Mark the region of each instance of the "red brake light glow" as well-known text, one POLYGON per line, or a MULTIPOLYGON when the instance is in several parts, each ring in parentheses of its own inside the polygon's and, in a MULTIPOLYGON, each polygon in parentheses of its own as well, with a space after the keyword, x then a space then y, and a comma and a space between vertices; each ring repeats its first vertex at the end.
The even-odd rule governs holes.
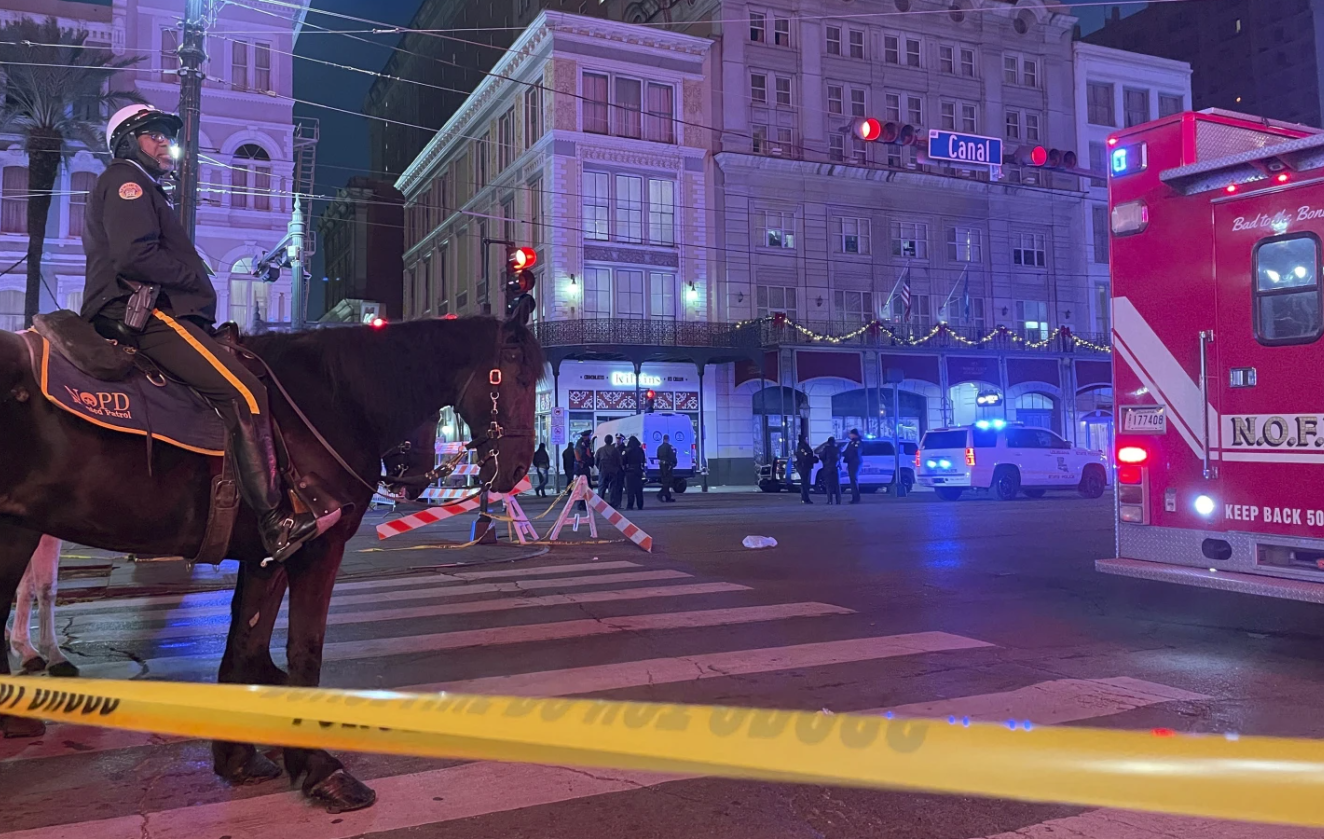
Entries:
POLYGON ((974 448, 965 448, 965 462, 967 466, 975 466, 975 452, 974 448))
POLYGON ((1117 455, 1118 462, 1129 464, 1139 464, 1143 463, 1147 460, 1148 454, 1144 448, 1137 446, 1124 446, 1118 450, 1117 455))
POLYGON ((1230 194, 1235 194, 1238 190, 1238 186, 1235 184, 1230 184, 1225 187, 1225 191, 1230 194))
POLYGON ((920 469, 921 459, 921 452, 917 449, 914 460, 915 469, 918 470, 920 469))
POLYGON ((1117 473, 1117 479, 1119 484, 1128 485, 1137 485, 1142 483, 1142 471, 1141 466, 1130 464, 1119 466, 1117 473))
POLYGON ((1282 183, 1286 183, 1289 179, 1289 175, 1286 173, 1282 173, 1277 176, 1277 182, 1282 183))

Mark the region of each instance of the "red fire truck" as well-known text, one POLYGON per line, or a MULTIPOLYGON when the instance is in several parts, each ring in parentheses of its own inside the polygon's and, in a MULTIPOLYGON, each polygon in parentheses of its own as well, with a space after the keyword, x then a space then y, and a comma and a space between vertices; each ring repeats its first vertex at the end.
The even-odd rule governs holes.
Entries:
POLYGON ((1097 561, 1098 571, 1276 597, 1324 603, 1324 300, 1320 289, 1324 258, 1324 133, 1306 127, 1215 110, 1175 115, 1116 133, 1108 142, 1117 478, 1117 557, 1097 561))

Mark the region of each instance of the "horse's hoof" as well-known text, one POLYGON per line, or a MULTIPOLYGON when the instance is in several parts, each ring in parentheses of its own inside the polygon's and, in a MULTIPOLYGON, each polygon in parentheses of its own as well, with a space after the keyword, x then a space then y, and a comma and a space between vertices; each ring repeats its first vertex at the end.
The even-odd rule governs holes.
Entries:
POLYGON ((223 763, 218 758, 214 763, 214 771, 225 781, 236 786, 250 785, 272 780, 281 776, 283 769, 260 752, 254 750, 248 752, 243 764, 236 767, 223 763))
POLYGON ((21 662, 21 675, 31 675, 41 673, 47 670, 47 661, 39 655, 21 662))
POLYGON ((74 678, 79 677, 80 671, 78 667, 67 661, 61 661, 53 664, 48 667, 46 671, 50 677, 64 678, 74 678))
POLYGON ((325 806, 328 814, 336 814, 363 809, 373 805, 376 800, 376 792, 340 768, 326 779, 305 792, 309 798, 325 806))
POLYGON ((46 725, 42 720, 12 716, 0 716, 0 726, 3 730, 3 739, 34 738, 43 736, 46 732, 46 725))

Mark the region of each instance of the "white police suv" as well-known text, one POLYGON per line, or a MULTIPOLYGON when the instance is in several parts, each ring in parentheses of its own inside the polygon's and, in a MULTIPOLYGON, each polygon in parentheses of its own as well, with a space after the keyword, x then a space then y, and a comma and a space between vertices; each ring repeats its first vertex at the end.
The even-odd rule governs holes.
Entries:
POLYGON ((958 500, 966 490, 989 490, 1001 500, 1013 500, 1020 492, 1031 498, 1041 498, 1048 490, 1073 490, 1087 498, 1100 498, 1110 481, 1107 457, 1104 453, 1076 447, 1047 429, 999 420, 981 420, 973 425, 933 430, 925 434, 914 460, 919 485, 933 488, 943 500, 958 500))

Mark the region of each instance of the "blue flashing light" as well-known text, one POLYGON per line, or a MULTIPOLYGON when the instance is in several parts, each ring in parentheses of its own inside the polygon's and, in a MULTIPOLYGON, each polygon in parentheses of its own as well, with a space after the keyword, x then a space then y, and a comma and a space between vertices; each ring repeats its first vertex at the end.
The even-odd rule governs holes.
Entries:
POLYGON ((993 423, 993 427, 997 429, 1001 429, 1005 427, 1006 423, 1004 420, 996 419, 992 421, 993 423))
POLYGON ((944 459, 940 460, 938 465, 942 468, 950 468, 952 464, 950 460, 944 459))
POLYGON ((971 723, 970 718, 966 716, 962 718, 962 726, 969 727, 971 723))
POLYGON ((934 460, 930 459, 931 460, 926 461, 926 466, 930 468, 935 468, 938 466, 938 462, 934 460))
POLYGON ((976 427, 982 430, 987 430, 990 426, 990 422, 987 420, 980 420, 976 422, 976 427))
POLYGON ((895 714, 891 711, 887 711, 884 715, 886 719, 893 719, 894 715, 895 714))
POLYGON ((1027 720, 1022 723, 1024 730, 1028 731, 1032 729, 1032 725, 1030 721, 1027 720))
POLYGON ((956 720, 955 716, 949 716, 948 719, 949 724, 955 724, 956 720))
POLYGON ((1017 724, 1015 720, 1008 720, 1007 724, 1010 730, 1015 730, 1017 724))

